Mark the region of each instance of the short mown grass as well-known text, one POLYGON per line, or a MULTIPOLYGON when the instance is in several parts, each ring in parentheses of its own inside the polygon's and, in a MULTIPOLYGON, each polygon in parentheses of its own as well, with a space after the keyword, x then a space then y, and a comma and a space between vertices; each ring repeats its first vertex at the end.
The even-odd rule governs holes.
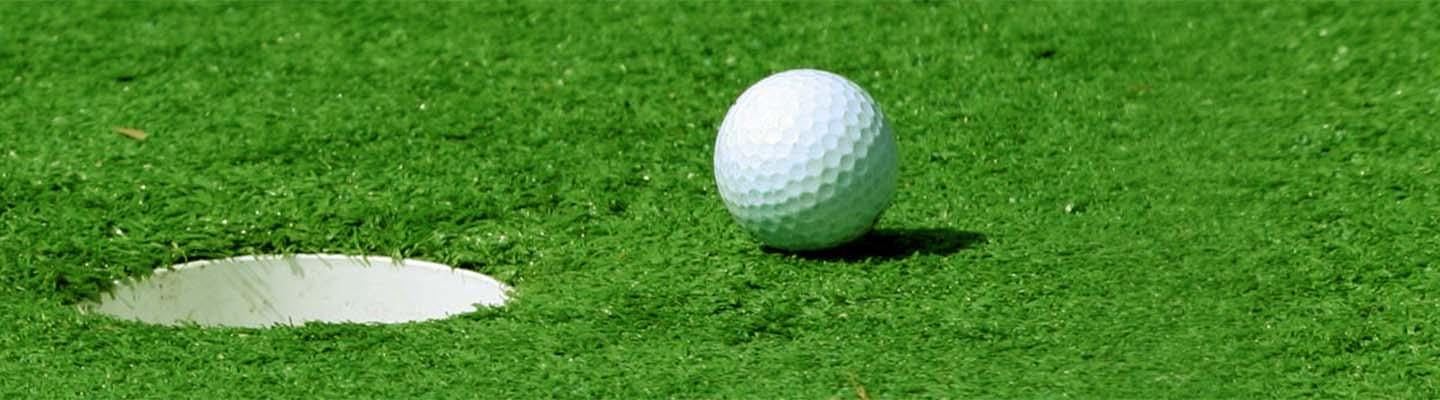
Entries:
POLYGON ((1424 2, 1268 3, 313 3, 78 2, 0 3, 0 377, 0 398, 242 397, 747 398, 1079 398, 1437 397, 1440 350, 1440 155, 1440 7, 1424 2), (901 189, 876 234, 837 252, 797 255, 762 250, 733 224, 714 191, 710 147, 726 108, 745 87, 771 73, 801 67, 831 70, 855 80, 880 102, 898 134, 902 157, 901 189), (387 326, 324 325, 257 330, 152 327, 78 313, 73 304, 96 297, 113 281, 182 261, 269 253, 375 254, 426 259, 487 273, 517 287, 514 304, 441 322, 387 326), (117 126, 146 132, 143 142, 116 132, 117 126))

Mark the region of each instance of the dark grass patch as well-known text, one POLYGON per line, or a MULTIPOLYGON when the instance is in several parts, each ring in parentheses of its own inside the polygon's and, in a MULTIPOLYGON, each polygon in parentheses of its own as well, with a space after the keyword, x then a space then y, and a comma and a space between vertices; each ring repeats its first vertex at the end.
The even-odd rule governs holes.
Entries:
POLYGON ((791 254, 805 259, 849 262, 872 260, 881 261, 919 255, 937 255, 944 256, 976 246, 983 245, 986 239, 982 233, 943 228, 915 229, 903 229, 885 228, 873 230, 855 241, 831 249, 801 252, 789 252, 766 247, 765 252, 775 254, 791 254))

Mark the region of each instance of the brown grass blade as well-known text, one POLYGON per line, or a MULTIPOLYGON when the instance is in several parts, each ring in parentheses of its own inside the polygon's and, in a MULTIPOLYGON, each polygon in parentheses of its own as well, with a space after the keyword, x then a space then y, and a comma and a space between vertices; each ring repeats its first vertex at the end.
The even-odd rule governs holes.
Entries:
POLYGON ((121 127, 114 127, 115 131, 125 136, 137 141, 144 141, 148 136, 146 132, 137 129, 121 127))

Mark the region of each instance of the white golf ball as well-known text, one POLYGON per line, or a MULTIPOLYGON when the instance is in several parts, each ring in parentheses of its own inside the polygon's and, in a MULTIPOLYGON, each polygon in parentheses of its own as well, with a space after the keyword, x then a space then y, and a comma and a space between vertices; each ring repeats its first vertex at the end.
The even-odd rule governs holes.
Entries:
POLYGON ((856 84, 834 73, 803 69, 782 72, 765 78, 747 89, 730 108, 719 130, 713 159, 718 190, 729 212, 743 229, 768 246, 791 251, 816 250, 838 246, 864 235, 888 206, 896 188, 898 168, 897 146, 891 129, 876 102, 856 84))

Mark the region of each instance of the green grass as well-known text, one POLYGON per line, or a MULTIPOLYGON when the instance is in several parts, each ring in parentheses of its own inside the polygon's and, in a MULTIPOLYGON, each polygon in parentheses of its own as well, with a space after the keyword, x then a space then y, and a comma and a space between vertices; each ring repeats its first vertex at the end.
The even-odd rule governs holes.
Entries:
POLYGON ((874 398, 1081 398, 1440 397, 1440 154, 1440 7, 1428 2, 1267 3, 617 3, 345 3, 341 4, 113 2, 51 4, 0 2, 0 377, 0 398, 170 397, 207 393, 222 397, 763 398, 856 398, 858 385, 874 398), (826 68, 856 80, 880 102, 896 129, 902 153, 902 185, 878 235, 837 254, 815 257, 763 251, 733 224, 715 193, 709 153, 723 111, 746 86, 773 72, 800 67, 826 68), (518 288, 513 305, 440 322, 389 326, 318 325, 261 330, 152 327, 81 314, 72 305, 105 290, 108 282, 178 262, 250 254, 317 252, 395 255, 438 261, 494 275, 518 288), (117 135, 117 125, 148 131, 143 143, 117 135))

